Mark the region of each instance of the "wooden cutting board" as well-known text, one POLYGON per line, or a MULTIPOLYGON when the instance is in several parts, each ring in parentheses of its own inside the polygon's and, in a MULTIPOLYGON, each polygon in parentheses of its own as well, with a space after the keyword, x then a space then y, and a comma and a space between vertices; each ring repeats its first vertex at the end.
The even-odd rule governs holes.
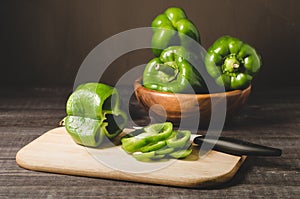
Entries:
POLYGON ((200 187, 213 186, 230 180, 244 161, 246 157, 235 156, 214 151, 211 151, 201 158, 196 148, 189 157, 183 160, 171 160, 160 162, 139 162, 123 151, 120 146, 116 146, 99 149, 92 149, 75 144, 66 131, 64 127, 59 127, 51 130, 45 133, 21 149, 16 156, 16 161, 19 166, 31 170, 57 173, 73 175, 85 176, 128 181, 166 185, 188 187, 200 187))

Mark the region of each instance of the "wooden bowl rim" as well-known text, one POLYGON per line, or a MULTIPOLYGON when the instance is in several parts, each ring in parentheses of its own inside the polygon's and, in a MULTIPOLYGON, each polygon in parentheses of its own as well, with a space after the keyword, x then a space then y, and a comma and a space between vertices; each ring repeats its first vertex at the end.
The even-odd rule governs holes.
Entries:
POLYGON ((148 93, 153 93, 155 94, 172 96, 172 95, 180 97, 186 97, 190 95, 196 95, 197 97, 206 98, 217 97, 225 95, 223 94, 225 93, 226 96, 231 96, 238 95, 242 93, 245 93, 250 92, 251 88, 251 85, 244 89, 239 89, 225 92, 223 93, 219 93, 195 94, 190 94, 178 93, 174 93, 159 91, 149 89, 145 87, 141 84, 142 78, 143 77, 140 77, 136 79, 134 83, 134 90, 141 89, 147 92, 148 93))

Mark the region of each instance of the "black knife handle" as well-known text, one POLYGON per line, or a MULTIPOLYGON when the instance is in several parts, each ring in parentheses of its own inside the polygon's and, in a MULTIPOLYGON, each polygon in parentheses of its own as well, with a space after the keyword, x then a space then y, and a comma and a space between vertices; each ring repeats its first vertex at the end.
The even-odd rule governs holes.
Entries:
POLYGON ((217 138, 211 137, 197 136, 194 140, 195 145, 196 144, 201 145, 205 143, 206 146, 212 147, 211 149, 222 152, 234 155, 239 155, 239 156, 243 155, 252 156, 280 156, 282 152, 280 149, 264 146, 244 141, 232 138, 224 137, 219 137, 217 138))

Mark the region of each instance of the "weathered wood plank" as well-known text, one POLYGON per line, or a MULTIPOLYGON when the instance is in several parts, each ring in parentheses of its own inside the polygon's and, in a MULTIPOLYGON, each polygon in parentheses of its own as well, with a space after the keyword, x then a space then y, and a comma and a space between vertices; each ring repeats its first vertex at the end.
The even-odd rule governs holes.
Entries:
MULTIPOLYGON (((18 167, 15 162, 15 156, 18 150, 45 132, 57 126, 59 121, 65 114, 65 103, 72 89, 68 88, 0 88, 0 198, 40 198, 75 197, 128 198, 193 198, 197 197, 206 198, 217 198, 221 197, 234 198, 251 198, 255 197, 274 198, 300 198, 300 164, 299 153, 300 135, 299 131, 300 123, 300 93, 293 90, 271 90, 263 93, 254 91, 251 95, 247 106, 231 121, 226 125, 222 134, 223 136, 234 137, 248 141, 275 147, 283 149, 283 155, 279 157, 258 157, 248 158, 233 180, 227 184, 217 189, 208 190, 188 189, 100 179, 62 175, 29 171, 18 167), (286 95, 278 95, 278 93, 286 93, 286 95)), ((139 107, 136 101, 132 101, 131 104, 136 115, 132 117, 142 124, 147 124, 148 120, 147 113, 139 107)))
POLYGON ((265 186, 239 185, 234 188, 226 188, 226 190, 199 190, 175 188, 169 188, 157 186, 144 186, 146 185, 132 186, 129 184, 123 184, 127 186, 116 186, 112 185, 110 186, 104 185, 100 186, 96 181, 95 184, 87 186, 54 186, 40 185, 26 186, 18 187, 20 186, 1 187, 0 191, 5 196, 12 198, 50 198, 65 197, 69 198, 80 197, 115 198, 182 198, 192 198, 196 197, 207 198, 255 198, 259 197, 268 198, 296 198, 300 195, 298 187, 293 186, 286 186, 284 185, 279 188, 276 186, 265 186))

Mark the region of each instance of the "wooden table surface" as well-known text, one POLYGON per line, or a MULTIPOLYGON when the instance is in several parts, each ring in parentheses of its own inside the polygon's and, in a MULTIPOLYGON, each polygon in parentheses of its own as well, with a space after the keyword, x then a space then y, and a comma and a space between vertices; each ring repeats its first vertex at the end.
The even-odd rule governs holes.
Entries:
MULTIPOLYGON (((1 88, 0 99, 0 198, 48 198, 75 197, 124 198, 251 198, 255 197, 274 198, 300 198, 300 135, 299 131, 300 125, 300 96, 299 89, 293 88, 286 90, 267 90, 263 92, 253 92, 246 107, 228 124, 224 128, 222 135, 233 137, 260 144, 281 148, 283 152, 282 157, 249 157, 233 179, 225 185, 208 189, 190 189, 111 180, 55 174, 31 171, 20 168, 15 161, 15 156, 18 150, 45 132, 57 126, 59 122, 65 115, 65 101, 72 90, 63 88, 12 88, 1 88)), ((147 124, 148 119, 146 114, 138 106, 136 101, 132 101, 133 117, 141 124, 147 124)))

